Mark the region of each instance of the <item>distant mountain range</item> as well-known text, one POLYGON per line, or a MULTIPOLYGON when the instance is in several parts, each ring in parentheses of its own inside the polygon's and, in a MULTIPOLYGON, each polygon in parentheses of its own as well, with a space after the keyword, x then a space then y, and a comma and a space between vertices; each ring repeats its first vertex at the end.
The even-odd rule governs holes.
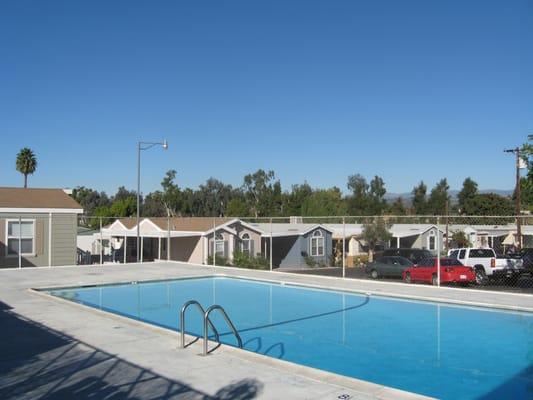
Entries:
MULTIPOLYGON (((410 205, 413 196, 411 192, 407 192, 405 193, 386 193, 384 197, 387 202, 392 202, 399 197, 401 197, 405 205, 410 205)), ((478 193, 492 193, 497 194, 503 196, 512 196, 514 191, 514 190, 487 189, 486 189, 481 189, 478 193)), ((451 199, 451 203, 454 204, 457 202, 457 196, 460 190, 450 190, 449 192, 451 199)), ((430 192, 430 188, 428 194, 428 196, 430 192)))

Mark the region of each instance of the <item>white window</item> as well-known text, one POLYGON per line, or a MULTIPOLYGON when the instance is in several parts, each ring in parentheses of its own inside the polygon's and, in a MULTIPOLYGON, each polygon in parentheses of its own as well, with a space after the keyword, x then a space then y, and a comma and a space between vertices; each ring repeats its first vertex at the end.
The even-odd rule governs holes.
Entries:
POLYGON ((313 233, 310 240, 311 240, 311 256, 323 256, 324 254, 324 238, 322 233, 319 229, 313 232, 313 233))
POLYGON ((21 255, 33 255, 35 252, 34 246, 35 242, 35 231, 34 226, 35 222, 32 220, 20 220, 20 224, 18 220, 7 220, 7 255, 19 255, 19 245, 21 255))
POLYGON ((241 250, 243 253, 250 254, 250 239, 251 241, 250 236, 248 233, 244 233, 241 237, 241 250))
POLYGON ((220 233, 216 235, 215 244, 215 251, 216 255, 219 255, 223 257, 225 256, 225 242, 223 237, 220 233))
POLYGON ((428 249, 431 250, 436 250, 436 236, 434 231, 430 231, 428 238, 428 249))

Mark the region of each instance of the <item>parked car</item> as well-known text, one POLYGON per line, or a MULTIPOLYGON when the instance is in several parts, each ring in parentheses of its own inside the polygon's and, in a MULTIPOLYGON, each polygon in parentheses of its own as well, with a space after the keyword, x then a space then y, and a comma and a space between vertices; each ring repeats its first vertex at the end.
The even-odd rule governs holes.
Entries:
MULTIPOLYGON (((458 283, 467 284, 476 282, 476 275, 473 268, 468 266, 464 266, 461 262, 454 258, 440 258, 440 283, 449 283, 453 282, 458 283)), ((431 257, 421 261, 416 265, 406 269, 403 273, 403 279, 406 283, 417 282, 427 282, 437 286, 438 273, 437 275, 437 257, 431 257)))
POLYGON ((457 249, 450 249, 448 253, 449 257, 457 259, 464 265, 468 265, 474 268, 476 275, 476 282, 481 285, 485 284, 490 279, 499 279, 504 278, 511 281, 519 278, 523 271, 522 262, 508 257, 498 256, 492 248, 459 248, 457 249))
POLYGON ((379 258, 365 266, 365 272, 369 275, 374 279, 382 277, 389 277, 402 278, 403 271, 408 268, 413 266, 415 264, 406 258, 398 256, 385 256, 379 258))
POLYGON ((521 267, 523 268, 523 272, 531 274, 533 277, 533 248, 522 248, 519 252, 507 255, 510 259, 516 260, 517 263, 521 263, 521 267))
POLYGON ((409 260, 413 263, 416 264, 423 259, 434 256, 430 251, 426 249, 410 248, 390 248, 385 250, 381 254, 381 256, 386 256, 390 257, 392 256, 401 257, 405 258, 409 260))

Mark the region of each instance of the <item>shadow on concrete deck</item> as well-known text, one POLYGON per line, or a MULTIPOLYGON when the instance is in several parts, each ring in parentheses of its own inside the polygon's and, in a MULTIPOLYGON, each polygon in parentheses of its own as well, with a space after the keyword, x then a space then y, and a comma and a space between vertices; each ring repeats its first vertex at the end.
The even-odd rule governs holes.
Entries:
POLYGON ((178 381, 169 379, 70 337, 31 320, 26 319, 14 312, 7 304, 0 302, 0 399, 6 399, 178 399, 227 400, 231 399, 246 400, 255 398, 261 391, 264 384, 254 379, 245 379, 221 388, 213 397, 178 381))

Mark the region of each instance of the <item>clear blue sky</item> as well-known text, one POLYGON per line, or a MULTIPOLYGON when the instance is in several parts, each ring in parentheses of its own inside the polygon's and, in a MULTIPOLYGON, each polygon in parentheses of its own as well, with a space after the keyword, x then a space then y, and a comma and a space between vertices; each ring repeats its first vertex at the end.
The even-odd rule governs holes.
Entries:
POLYGON ((155 148, 143 154, 143 192, 157 189, 165 170, 176 169, 180 186, 195 187, 211 176, 238 186, 245 174, 260 168, 274 170, 285 188, 305 180, 317 187, 339 186, 345 191, 348 174, 382 175, 390 192, 410 191, 421 179, 431 186, 442 177, 448 177, 451 187, 458 189, 466 175, 474 178, 482 188, 513 188, 513 158, 501 152, 504 148, 521 144, 533 130, 533 4, 532 0, 421 1, 289 1, 43 1, 3 0, 0 9, 0 186, 22 185, 22 177, 15 170, 15 156, 20 147, 30 146, 38 155, 38 171, 28 182, 35 187, 71 187, 82 185, 112 192, 120 185, 135 188, 136 141, 168 139, 171 148, 166 152, 155 148))

